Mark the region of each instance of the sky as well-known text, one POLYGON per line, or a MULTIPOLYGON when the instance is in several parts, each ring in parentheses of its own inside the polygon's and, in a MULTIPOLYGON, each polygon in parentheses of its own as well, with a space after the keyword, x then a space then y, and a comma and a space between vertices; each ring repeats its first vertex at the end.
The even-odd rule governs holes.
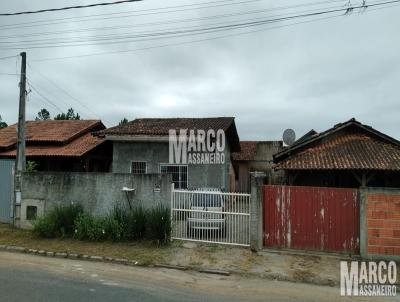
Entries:
MULTIPOLYGON (((85 119, 100 118, 109 128, 125 117, 129 120, 141 117, 203 117, 234 116, 240 140, 281 140, 283 131, 288 128, 294 129, 298 138, 310 129, 321 131, 354 117, 361 122, 399 139, 400 89, 400 35, 400 3, 388 5, 384 8, 369 7, 365 10, 358 9, 347 15, 343 12, 265 24, 254 27, 160 39, 131 38, 135 35, 187 30, 244 23, 348 7, 348 1, 288 0, 275 1, 261 0, 173 0, 147 0, 117 5, 20 16, 0 17, 0 58, 16 54, 15 58, 0 60, 0 116, 9 124, 16 123, 18 110, 20 61, 18 54, 22 51, 27 51, 28 71, 28 85, 27 120, 34 119, 41 108, 47 108, 53 116, 72 107, 85 119)), ((110 0, 79 0, 37 1, 1 0, 0 13, 42 9, 112 1, 110 0)), ((363 2, 351 0, 350 5, 359 5, 363 2)), ((373 0, 366 4, 378 3, 384 0, 373 0)))

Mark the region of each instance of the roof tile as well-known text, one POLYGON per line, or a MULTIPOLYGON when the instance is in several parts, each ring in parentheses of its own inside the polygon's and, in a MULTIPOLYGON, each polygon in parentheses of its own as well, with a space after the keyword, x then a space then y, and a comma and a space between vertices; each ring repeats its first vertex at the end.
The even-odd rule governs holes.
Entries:
POLYGON ((236 161, 248 161, 253 160, 257 150, 257 141, 241 141, 240 143, 240 147, 241 151, 239 152, 233 152, 232 155, 232 159, 236 161))
POLYGON ((274 165, 274 169, 297 170, 345 169, 352 170, 360 169, 371 170, 400 170, 400 147, 391 143, 383 141, 369 135, 361 133, 345 133, 333 139, 321 143, 294 154, 274 165))

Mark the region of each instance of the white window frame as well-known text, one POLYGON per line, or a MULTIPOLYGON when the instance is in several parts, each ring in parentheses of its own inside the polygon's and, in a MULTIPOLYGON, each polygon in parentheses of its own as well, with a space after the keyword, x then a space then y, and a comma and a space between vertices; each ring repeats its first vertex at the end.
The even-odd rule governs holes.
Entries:
POLYGON ((134 175, 136 175, 147 174, 148 172, 148 166, 147 161, 142 161, 132 160, 130 163, 130 173, 134 175), (145 173, 133 173, 132 168, 133 163, 145 163, 145 173))
POLYGON ((186 178, 187 188, 189 188, 189 171, 188 167, 190 167, 186 164, 176 164, 164 163, 160 163, 159 166, 159 173, 162 174, 164 174, 161 171, 161 167, 164 166, 181 167, 186 167, 186 178))

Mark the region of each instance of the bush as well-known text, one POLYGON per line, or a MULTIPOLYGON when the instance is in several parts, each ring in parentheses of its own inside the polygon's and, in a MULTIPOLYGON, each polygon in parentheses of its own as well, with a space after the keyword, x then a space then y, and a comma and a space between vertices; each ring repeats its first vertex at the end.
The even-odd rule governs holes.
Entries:
POLYGON ((106 234, 108 238, 114 241, 118 241, 122 239, 123 237, 123 226, 120 221, 116 219, 111 215, 110 215, 105 218, 105 225, 104 229, 106 234))
POLYGON ((43 216, 38 218, 34 224, 34 232, 38 234, 39 236, 49 238, 60 236, 62 237, 69 236, 73 235, 75 229, 74 222, 79 214, 83 213, 83 207, 80 205, 76 205, 72 204, 67 206, 63 205, 57 205, 51 210, 43 216))
POLYGON ((168 243, 171 235, 171 228, 170 209, 160 203, 159 205, 149 210, 147 215, 148 217, 147 222, 148 220, 148 238, 152 240, 156 240, 160 244, 164 244, 168 243))
POLYGON ((141 205, 137 205, 131 209, 128 209, 121 206, 116 206, 113 210, 111 216, 114 220, 118 221, 121 227, 122 231, 122 239, 127 240, 139 240, 144 238, 146 227, 146 211, 141 205))
POLYGON ((107 239, 108 238, 108 234, 106 233, 105 226, 105 219, 102 217, 92 217, 91 220, 91 224, 89 225, 88 232, 88 239, 92 241, 103 241, 107 239))
POLYGON ((75 221, 75 233, 74 235, 76 239, 83 240, 98 241, 102 241, 107 239, 106 226, 106 219, 102 217, 95 217, 89 214, 85 213, 81 213, 75 221))
POLYGON ((146 220, 147 222, 146 212, 144 208, 140 205, 139 205, 130 210, 127 214, 127 219, 126 226, 124 232, 124 237, 129 240, 140 240, 144 238, 146 231, 146 220))
POLYGON ((56 231, 61 237, 69 236, 73 235, 75 228, 74 223, 79 214, 83 213, 83 207, 80 205, 76 205, 72 204, 67 206, 56 206, 49 214, 53 217, 56 231))
POLYGON ((88 231, 92 222, 92 217, 89 215, 85 213, 80 213, 82 214, 79 214, 74 223, 75 225, 74 237, 80 240, 83 240, 88 239, 88 231))
POLYGON ((48 238, 53 238, 56 236, 55 227, 54 221, 51 216, 47 215, 43 215, 45 216, 38 217, 34 223, 34 227, 33 232, 39 236, 41 237, 48 238))

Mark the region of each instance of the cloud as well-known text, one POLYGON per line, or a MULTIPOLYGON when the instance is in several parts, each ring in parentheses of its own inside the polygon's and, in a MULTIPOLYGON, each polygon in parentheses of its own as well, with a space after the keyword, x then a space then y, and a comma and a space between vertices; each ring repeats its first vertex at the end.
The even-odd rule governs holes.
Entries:
MULTIPOLYGON (((110 127, 123 118, 170 116, 235 116, 240 139, 280 139, 284 128, 294 128, 299 136, 312 128, 320 131, 353 117, 399 139, 397 124, 400 109, 398 83, 400 73, 398 29, 400 25, 398 7, 382 10, 321 21, 274 29, 242 36, 142 51, 55 61, 33 62, 34 59, 123 50, 203 38, 199 36, 170 40, 139 42, 127 44, 101 45, 27 50, 33 71, 28 69, 28 76, 46 97, 63 110, 71 106, 85 118, 99 117, 110 127), (37 71, 50 78, 80 102, 74 100, 37 73, 37 71)), ((81 30, 85 28, 132 25, 137 27, 104 32, 100 30, 82 33, 76 32, 39 38, 66 38, 80 35, 85 37, 201 25, 222 21, 217 19, 158 26, 143 26, 139 24, 202 17, 276 7, 275 2, 266 0, 253 3, 179 12, 83 22, 73 22, 9 30, 0 30, 1 36, 48 31, 81 30)), ((0 25, 56 18, 126 11, 187 4, 183 1, 153 1, 116 7, 11 18, 0 18, 0 25)), ((18 77, 0 76, 0 115, 11 124, 17 120, 18 77)), ((0 3, 1 11, 14 11, 71 4, 77 1, 41 1, 39 5, 30 1, 5 0, 0 3)), ((55 108, 32 91, 27 108, 28 118, 33 118, 41 107, 47 107, 52 114, 58 113, 55 108)), ((0 72, 15 72, 15 60, 0 61, 0 72)), ((20 52, 0 49, 0 57, 20 52)), ((255 15, 260 17, 279 13, 272 12, 255 15)), ((287 1, 288 6, 299 1, 287 1)), ((34 36, 19 39, 39 39, 34 36)), ((249 15, 233 20, 253 17, 249 15)))

